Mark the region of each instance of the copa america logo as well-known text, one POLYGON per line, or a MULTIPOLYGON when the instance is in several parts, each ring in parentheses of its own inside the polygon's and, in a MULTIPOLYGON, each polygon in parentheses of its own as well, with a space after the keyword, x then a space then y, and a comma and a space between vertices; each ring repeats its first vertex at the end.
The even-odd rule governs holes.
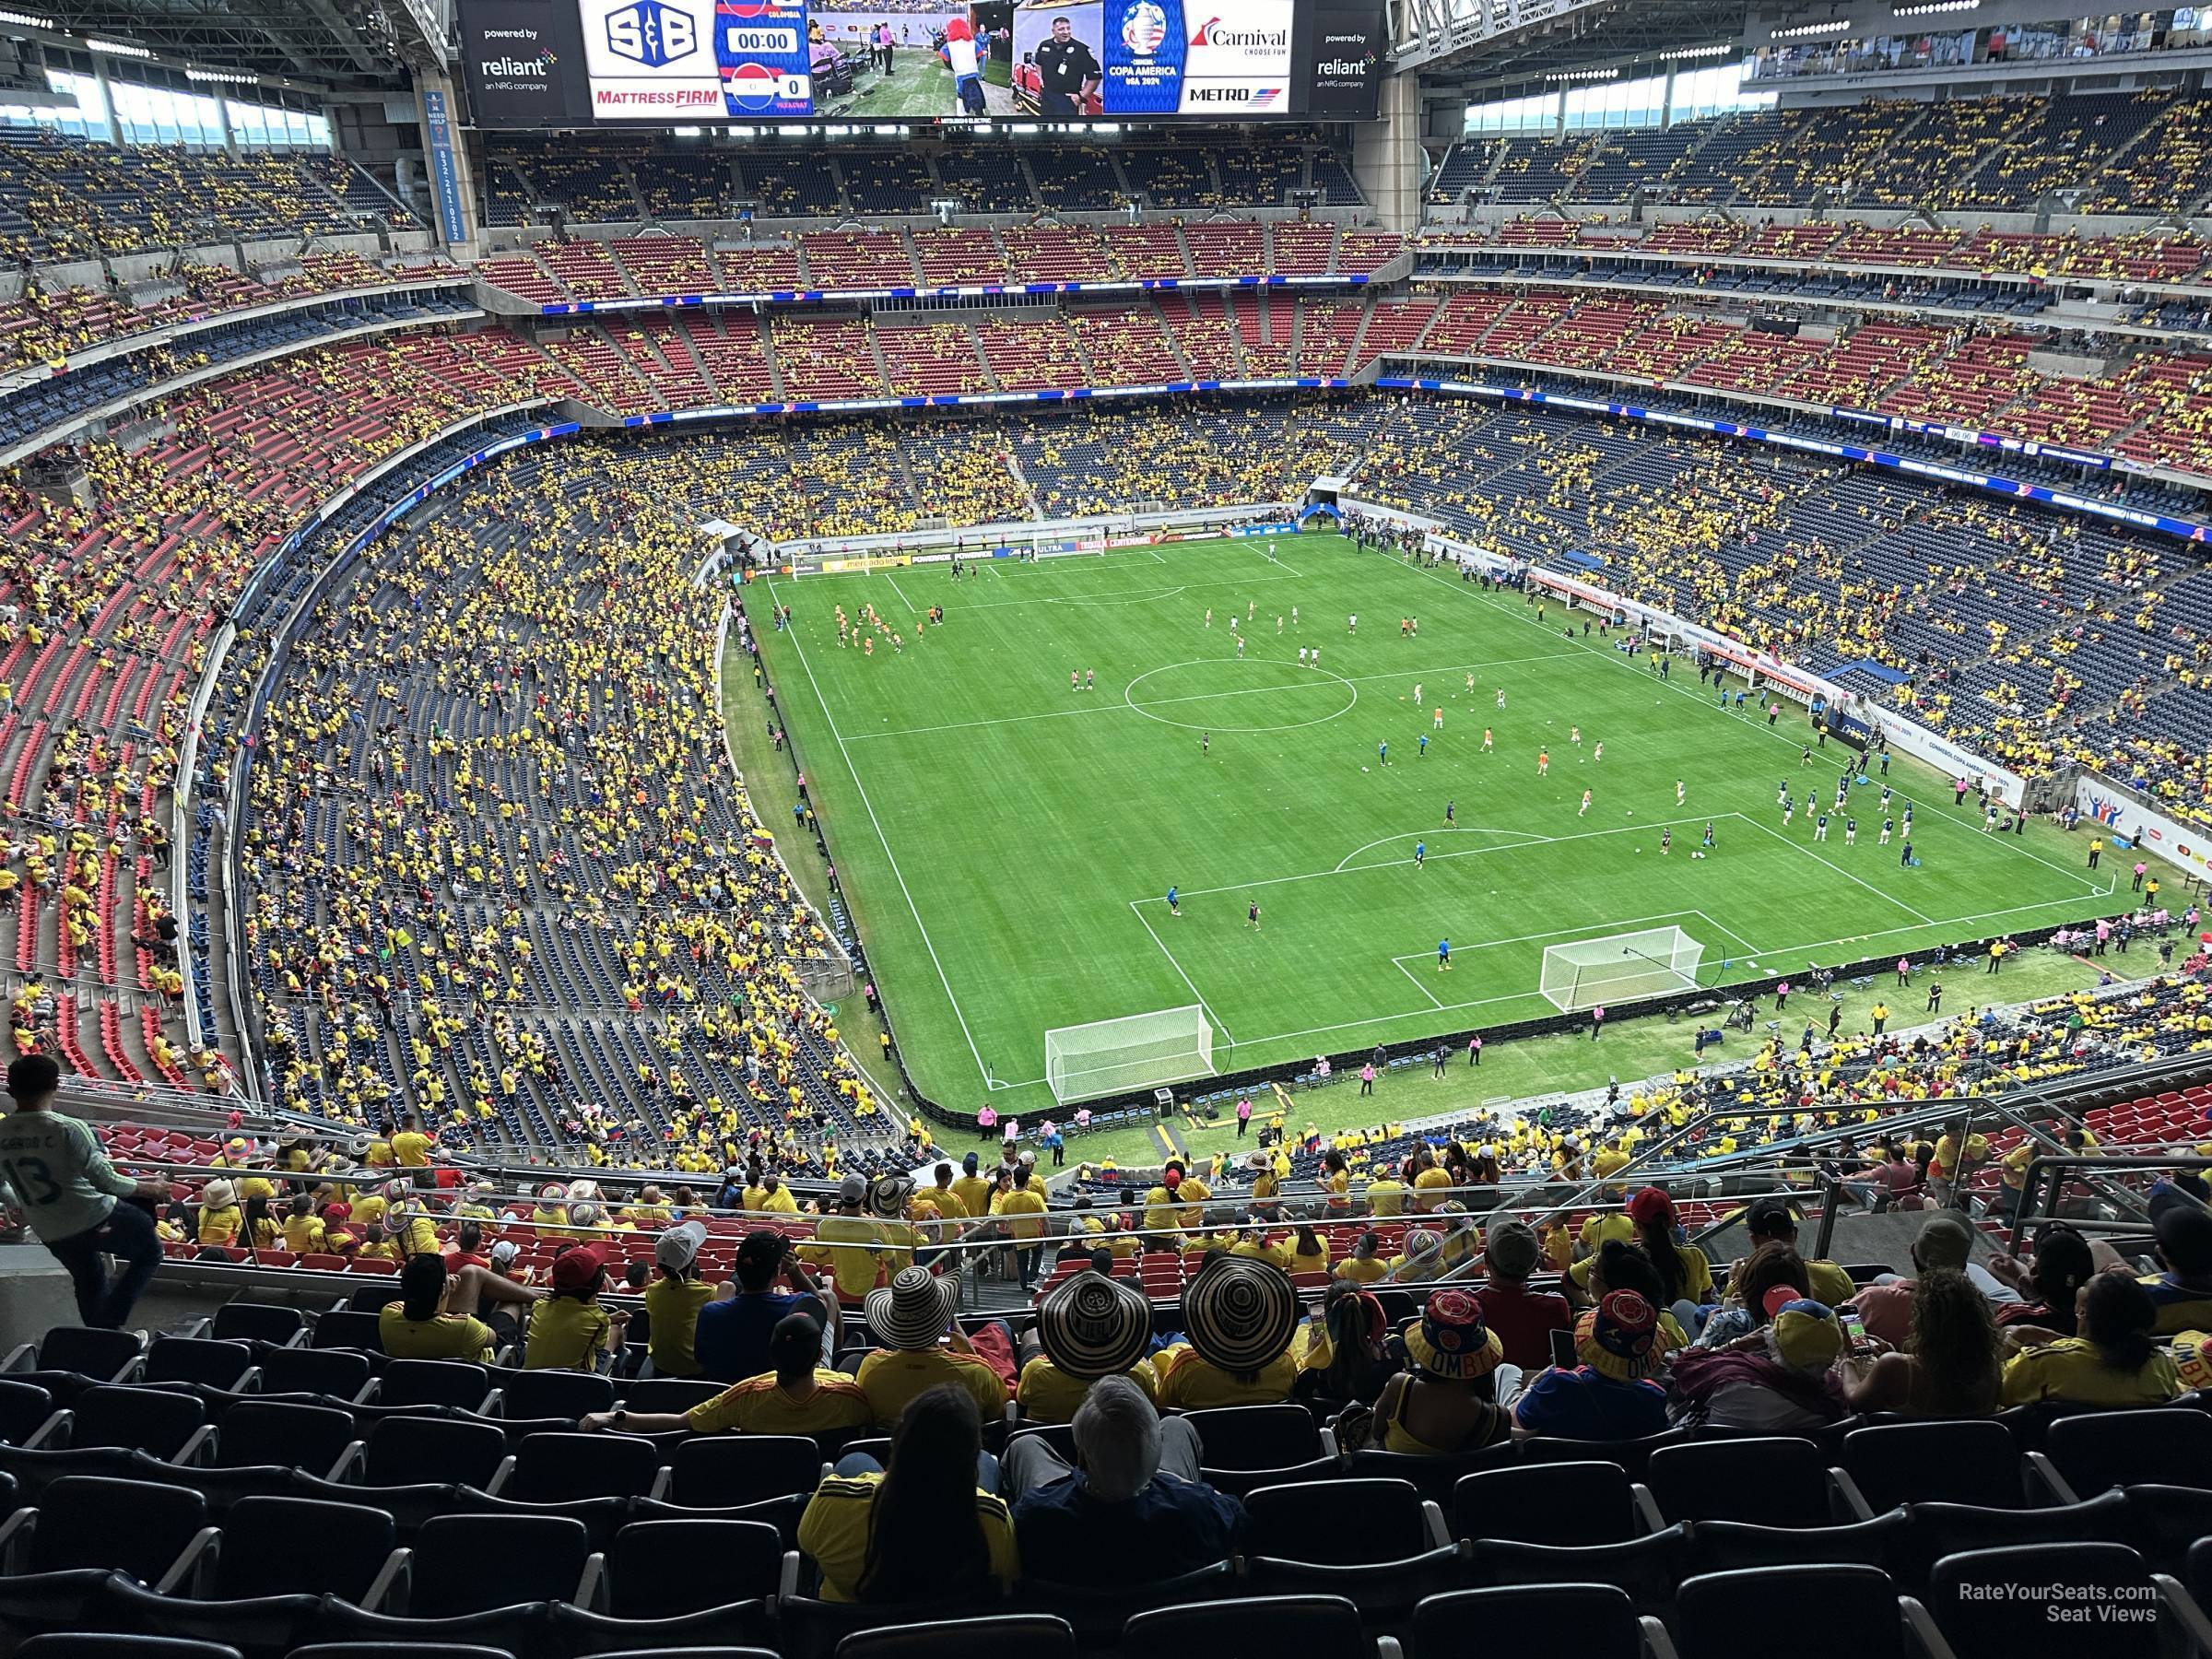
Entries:
POLYGON ((1167 37, 1167 21, 1164 10, 1151 0, 1139 0, 1124 11, 1121 32, 1123 43, 1137 57, 1149 58, 1155 54, 1167 37))

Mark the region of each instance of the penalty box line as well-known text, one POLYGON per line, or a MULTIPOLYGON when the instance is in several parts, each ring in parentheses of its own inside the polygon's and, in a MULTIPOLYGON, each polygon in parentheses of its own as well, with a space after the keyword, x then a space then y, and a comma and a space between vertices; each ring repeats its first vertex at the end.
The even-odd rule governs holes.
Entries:
MULTIPOLYGON (((1476 847, 1428 854, 1430 862, 1524 851, 1532 847, 1554 845, 1634 832, 1652 831, 1741 817, 1739 813, 1722 813, 1642 823, 1559 836, 1531 834, 1508 845, 1476 847)), ((1179 897, 1185 899, 1233 893, 1317 879, 1364 873, 1410 862, 1410 856, 1404 859, 1265 878, 1198 889, 1179 889, 1179 897)), ((1131 905, 1165 904, 1164 895, 1131 900, 1131 905)), ((1392 839, 1409 840, 1424 832, 1409 831, 1392 839)), ((1524 832, 1506 830, 1495 832, 1519 835, 1524 832)))
POLYGON ((1235 1041, 1225 1023, 1206 999, 1172 951, 1162 939, 1135 901, 1131 901, 1130 907, 1156 946, 1165 957, 1207 1017, 1220 1031, 1226 1043, 1233 1048, 1235 1041))

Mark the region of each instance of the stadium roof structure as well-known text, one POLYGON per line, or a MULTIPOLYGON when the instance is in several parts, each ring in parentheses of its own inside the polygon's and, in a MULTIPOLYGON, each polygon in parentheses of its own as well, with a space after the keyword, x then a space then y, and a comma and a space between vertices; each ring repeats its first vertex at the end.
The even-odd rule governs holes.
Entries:
POLYGON ((1741 41, 1745 21, 1745 0, 1397 0, 1391 7, 1394 24, 1394 68, 1420 68, 1425 88, 1492 92, 1515 80, 1540 80, 1543 76, 1637 61, 1664 67, 1667 52, 1741 41))
POLYGON ((405 63, 443 65, 451 29, 452 0, 39 0, 22 10, 52 23, 53 32, 30 31, 55 43, 84 45, 97 41, 120 61, 141 57, 171 68, 237 72, 276 82, 315 82, 332 90, 395 89, 406 86, 405 63))

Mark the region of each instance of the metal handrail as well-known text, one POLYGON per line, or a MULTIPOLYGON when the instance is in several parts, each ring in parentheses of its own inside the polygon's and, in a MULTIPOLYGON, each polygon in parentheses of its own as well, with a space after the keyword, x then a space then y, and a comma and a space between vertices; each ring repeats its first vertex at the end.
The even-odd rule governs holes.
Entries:
MULTIPOLYGON (((2030 1217, 2054 1215, 2066 1185, 2067 1171, 2100 1167, 2108 1173, 2113 1170, 2152 1170, 2162 1171, 2212 1169, 2212 1158, 2191 1151, 2159 1154, 2107 1153, 2101 1150, 2092 1153, 2048 1155, 2031 1159, 2023 1174, 2024 1200, 2013 1219, 2010 1247, 2016 1253, 2026 1238, 2030 1217), (2040 1190, 2047 1173, 2051 1180, 2051 1193, 2046 1206, 2040 1190)), ((2137 1194, 2132 1194, 2137 1206, 2147 1210, 2147 1203, 2137 1194)))

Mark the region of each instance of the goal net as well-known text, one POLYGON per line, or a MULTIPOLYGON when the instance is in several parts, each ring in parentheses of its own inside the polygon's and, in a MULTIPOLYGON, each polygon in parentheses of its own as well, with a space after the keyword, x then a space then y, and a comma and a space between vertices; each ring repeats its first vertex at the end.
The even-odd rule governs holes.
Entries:
POLYGON ((1044 1039, 1047 1081, 1057 1100, 1063 1103, 1214 1076, 1212 1028, 1202 1006, 1194 1006, 1046 1030, 1044 1039))
POLYGON ((1577 1012, 1607 1003, 1627 1002, 1694 988, 1704 946, 1677 927, 1671 926, 1603 936, 1547 947, 1542 959, 1540 994, 1563 1012, 1577 1012))

